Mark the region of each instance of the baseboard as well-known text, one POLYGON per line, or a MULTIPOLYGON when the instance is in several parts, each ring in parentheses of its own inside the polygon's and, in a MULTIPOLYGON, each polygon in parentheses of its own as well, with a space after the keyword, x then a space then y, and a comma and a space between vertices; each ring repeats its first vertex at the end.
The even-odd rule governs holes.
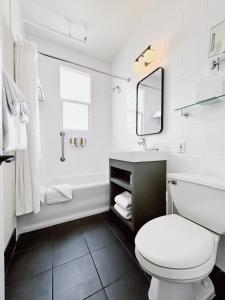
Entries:
POLYGON ((9 266, 15 250, 16 246, 16 230, 15 228, 11 236, 7 246, 4 252, 5 266, 5 274, 7 273, 9 266))
POLYGON ((18 233, 19 235, 24 233, 40 229, 52 226, 66 222, 72 221, 78 219, 85 217, 91 216, 92 215, 99 214, 104 212, 109 211, 109 207, 107 205, 106 207, 102 207, 97 209, 89 210, 91 211, 86 211, 82 213, 69 215, 58 218, 54 218, 54 219, 42 222, 41 222, 27 226, 23 226, 22 228, 17 228, 18 233))

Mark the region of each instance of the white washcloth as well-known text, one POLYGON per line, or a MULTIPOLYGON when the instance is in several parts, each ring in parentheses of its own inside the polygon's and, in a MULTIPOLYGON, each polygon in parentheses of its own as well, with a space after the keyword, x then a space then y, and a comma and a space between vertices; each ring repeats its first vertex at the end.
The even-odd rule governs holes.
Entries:
POLYGON ((46 190, 45 195, 46 200, 47 204, 54 204, 63 202, 67 201, 72 200, 72 187, 69 185, 64 184, 62 185, 58 185, 52 186, 46 190))
POLYGON ((131 219, 131 211, 128 211, 124 209, 120 206, 117 204, 115 204, 114 207, 117 212, 124 218, 127 219, 131 219))
POLYGON ((130 212, 132 203, 132 198, 131 193, 130 193, 126 191, 116 196, 114 200, 116 200, 114 201, 124 209, 127 210, 129 210, 130 212))

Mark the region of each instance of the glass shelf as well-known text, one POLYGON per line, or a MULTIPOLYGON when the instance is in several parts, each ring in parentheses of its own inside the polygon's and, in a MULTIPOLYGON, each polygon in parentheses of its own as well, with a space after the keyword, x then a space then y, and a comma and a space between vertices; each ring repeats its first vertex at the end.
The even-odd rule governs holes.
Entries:
POLYGON ((215 97, 213 97, 201 100, 198 101, 189 105, 186 105, 175 109, 175 111, 183 111, 200 105, 204 105, 216 103, 220 102, 225 101, 225 94, 223 94, 223 95, 215 97))

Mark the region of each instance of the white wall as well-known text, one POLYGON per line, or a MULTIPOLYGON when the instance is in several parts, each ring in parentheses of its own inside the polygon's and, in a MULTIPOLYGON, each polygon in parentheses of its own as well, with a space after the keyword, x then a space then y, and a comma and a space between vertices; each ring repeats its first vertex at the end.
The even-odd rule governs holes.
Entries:
MULTIPOLYGON (((4 219, 3 202, 3 175, 2 168, 0 168, 0 299, 4 299, 4 224, 3 217, 4 219)), ((3 6, 4 2, 3 4, 1 0, 0 26, 0 69, 2 68, 3 64, 3 44, 4 40, 3 38, 5 27, 5 19, 7 11, 5 10, 5 6, 3 6)), ((2 86, 1 73, 0 76, 0 149, 2 149, 2 86)))
MULTIPOLYGON (((24 37, 23 29, 21 24, 19 10, 17 0, 7 1, 9 0, 2 0, 1 7, 2 18, 3 26, 2 24, 1 44, 2 60, 2 64, 1 68, 5 69, 12 77, 14 68, 13 53, 14 41, 19 37, 24 37)), ((4 188, 2 192, 4 209, 4 246, 6 247, 13 231, 16 225, 15 222, 15 162, 10 164, 3 164, 1 169, 3 176, 3 180, 2 178, 4 188)))
MULTIPOLYGON (((127 135, 126 120, 126 97, 127 89, 131 86, 135 87, 136 81, 133 70, 133 61, 148 44, 152 44, 157 56, 155 64, 151 67, 146 69, 146 73, 160 65, 165 66, 165 122, 163 134, 149 137, 150 143, 156 140, 168 150, 170 155, 169 162, 169 171, 179 171, 183 170, 225 176, 225 140, 220 138, 225 134, 225 121, 224 112, 225 108, 223 104, 216 104, 205 107, 201 110, 193 110, 191 118, 185 119, 173 110, 181 105, 194 102, 194 92, 196 83, 202 78, 207 66, 207 60, 209 41, 209 28, 225 18, 225 4, 223 0, 196 1, 179 0, 171 2, 157 0, 154 4, 135 32, 128 41, 112 64, 112 72, 119 74, 132 77, 131 83, 120 83, 123 92, 112 98, 112 124, 113 148, 137 148, 135 133, 127 135), (185 140, 187 144, 187 153, 181 154, 176 153, 177 143, 181 140, 185 140)), ((144 75, 140 73, 139 78, 144 75)))
MULTIPOLYGON (((110 137, 109 120, 109 111, 110 79, 102 75, 95 72, 90 72, 91 76, 92 93, 91 106, 91 127, 90 132, 86 134, 82 134, 74 132, 68 132, 65 139, 66 143, 65 148, 65 162, 60 162, 61 152, 61 141, 59 133, 62 131, 62 103, 60 99, 60 95, 59 68, 62 63, 52 59, 41 56, 39 58, 39 74, 45 95, 45 100, 40 106, 41 140, 42 140, 43 158, 44 178, 71 175, 78 175, 87 173, 104 172, 108 172, 108 153, 110 137), (87 146, 83 149, 76 149, 69 146, 69 137, 87 137, 87 146)), ((37 42, 39 51, 55 55, 59 57, 81 63, 82 64, 108 72, 110 67, 104 63, 87 56, 62 47, 56 44, 46 42, 35 37, 28 37, 37 42)), ((68 68, 71 65, 67 64, 68 68)))
MULTIPOLYGON (((112 141, 114 149, 138 149, 136 133, 128 133, 126 123, 127 92, 131 87, 135 87, 136 81, 158 66, 163 66, 165 70, 165 108, 164 129, 163 134, 148 137, 148 144, 158 143, 161 149, 165 149, 169 152, 168 167, 169 172, 183 171, 201 173, 225 177, 225 104, 214 104, 191 111, 191 117, 186 119, 173 110, 181 105, 195 102, 194 95, 196 83, 203 78, 206 71, 208 62, 207 58, 209 46, 209 28, 225 19, 225 2, 221 0, 176 0, 170 1, 158 0, 153 2, 152 6, 128 41, 124 46, 112 64, 112 71, 123 76, 131 76, 131 83, 114 82, 114 86, 119 83, 122 89, 121 93, 113 97, 111 105, 112 115, 112 141), (141 74, 134 76, 133 64, 135 59, 150 43, 156 54, 155 62, 141 74), (177 143, 182 140, 186 141, 186 154, 177 154, 177 143)), ((219 252, 223 254, 222 265, 225 266, 224 259, 225 249, 219 252)), ((225 71, 223 65, 219 74, 225 71)))

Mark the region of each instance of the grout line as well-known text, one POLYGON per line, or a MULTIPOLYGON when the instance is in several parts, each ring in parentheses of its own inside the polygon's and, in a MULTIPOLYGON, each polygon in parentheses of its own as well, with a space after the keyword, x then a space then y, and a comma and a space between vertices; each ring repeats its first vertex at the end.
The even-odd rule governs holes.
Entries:
POLYGON ((13 282, 7 285, 5 285, 5 288, 8 288, 14 286, 18 284, 20 284, 26 281, 32 280, 34 278, 38 277, 38 276, 43 274, 44 273, 48 272, 53 269, 50 268, 49 269, 42 271, 37 274, 33 275, 22 280, 19 280, 15 282, 13 282))
MULTIPOLYGON (((134 261, 138 268, 144 275, 147 279, 149 282, 149 278, 148 276, 143 270, 136 259, 130 252, 128 248, 123 241, 118 235, 119 234, 115 233, 110 225, 105 219, 100 216, 103 221, 109 228, 114 235, 118 240, 119 242, 122 246, 132 259, 134 261)), ((151 274, 150 276, 152 277, 151 274)))
MULTIPOLYGON (((97 267, 93 258, 92 253, 107 247, 113 244, 120 243, 118 244, 122 244, 123 249, 127 252, 128 252, 129 256, 134 260, 136 265, 139 267, 137 268, 141 270, 140 266, 138 265, 136 261, 133 257, 129 252, 128 249, 123 246, 122 241, 118 238, 117 237, 114 232, 113 232, 111 228, 104 220, 101 216, 102 215, 98 215, 99 217, 103 222, 110 230, 115 237, 116 237, 117 241, 115 242, 110 243, 103 247, 94 251, 91 251, 86 240, 85 235, 84 237, 85 241, 90 252, 91 257, 95 266, 95 268, 97 272, 101 282, 103 288, 105 291, 105 287, 106 288, 115 282, 116 282, 127 276, 136 272, 138 271, 134 269, 122 275, 118 278, 105 286, 103 284, 100 277, 97 267)), ((108 299, 106 292, 105 292, 107 299, 108 299)))
MULTIPOLYGON (((104 289, 104 287, 99 273, 96 265, 91 252, 85 237, 84 238, 85 242, 88 249, 90 253, 91 258, 92 260, 97 273, 101 284, 102 285, 102 289, 104 289)), ((106 297, 108 300, 107 294, 106 297)))
POLYGON ((104 289, 117 282, 126 277, 136 273, 138 271, 134 269, 130 271, 125 273, 125 274, 122 275, 118 278, 114 280, 105 286, 104 289))
POLYGON ((81 258, 90 254, 90 252, 89 252, 87 253, 86 253, 78 257, 65 262, 56 266, 53 265, 53 269, 56 269, 60 267, 73 261, 77 261, 76 260, 81 258))
MULTIPOLYGON (((80 300, 86 300, 90 298, 88 297, 91 297, 100 292, 101 291, 105 292, 104 291, 104 288, 102 288, 97 291, 82 299, 80 300)), ((108 299, 108 298, 107 297, 107 299, 108 299)))

